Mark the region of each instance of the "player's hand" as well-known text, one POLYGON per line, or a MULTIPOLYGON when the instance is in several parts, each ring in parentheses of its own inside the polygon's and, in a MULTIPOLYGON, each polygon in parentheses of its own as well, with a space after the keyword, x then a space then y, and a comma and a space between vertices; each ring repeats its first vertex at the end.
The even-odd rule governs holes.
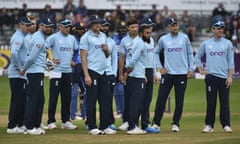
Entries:
POLYGON ((124 76, 122 73, 120 76, 119 74, 119 82, 123 84, 125 83, 124 76))
POLYGON ((20 76, 24 76, 25 72, 24 71, 20 71, 19 74, 20 76))
POLYGON ((145 79, 145 83, 148 83, 148 80, 146 76, 145 79))
POLYGON ((160 70, 159 70, 162 75, 165 74, 169 73, 168 72, 165 68, 160 68, 160 70))
POLYGON ((187 74, 187 78, 192 78, 193 76, 193 72, 191 71, 190 70, 187 74))
POLYGON ((159 79, 160 80, 158 76, 154 76, 153 82, 156 84, 157 83, 159 83, 159 79))
POLYGON ((71 61, 71 65, 72 67, 76 66, 76 63, 73 61, 71 61))
POLYGON ((198 70, 200 74, 205 75, 209 74, 207 73, 209 72, 203 69, 204 68, 199 68, 198 70))
POLYGON ((52 61, 56 64, 60 64, 60 59, 53 59, 52 61))
POLYGON ((108 51, 108 47, 107 44, 102 44, 102 50, 104 51, 108 51))
POLYGON ((226 87, 229 88, 230 86, 231 84, 232 86, 232 77, 228 77, 225 84, 226 84, 226 87))
POLYGON ((102 44, 102 49, 106 57, 110 56, 109 55, 109 50, 107 44, 102 44))
POLYGON ((88 75, 89 76, 85 76, 85 82, 87 86, 91 86, 92 85, 92 81, 90 76, 88 75))

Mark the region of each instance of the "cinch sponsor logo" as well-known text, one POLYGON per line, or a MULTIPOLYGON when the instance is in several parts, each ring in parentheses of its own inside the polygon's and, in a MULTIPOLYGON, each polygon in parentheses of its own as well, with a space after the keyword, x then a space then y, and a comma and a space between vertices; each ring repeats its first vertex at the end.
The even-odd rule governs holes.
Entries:
POLYGON ((72 48, 68 47, 60 47, 60 51, 72 51, 72 48))
POLYGON ((147 49, 148 54, 149 52, 153 52, 154 50, 154 48, 150 48, 152 49, 147 49))
POLYGON ((211 55, 209 56, 221 56, 225 55, 225 52, 223 51, 219 51, 215 52, 211 51, 209 54, 211 55))
POLYGON ((168 48, 168 52, 182 52, 184 50, 181 48, 168 48))
POLYGON ((95 45, 96 50, 97 49, 102 48, 102 45, 95 45))

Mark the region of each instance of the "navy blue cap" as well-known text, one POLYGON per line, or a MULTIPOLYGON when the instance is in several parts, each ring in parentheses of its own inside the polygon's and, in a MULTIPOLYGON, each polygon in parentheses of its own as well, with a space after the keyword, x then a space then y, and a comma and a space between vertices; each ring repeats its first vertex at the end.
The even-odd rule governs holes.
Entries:
POLYGON ((40 20, 40 24, 41 24, 48 27, 50 26, 54 26, 54 23, 50 20, 52 19, 45 17, 47 18, 44 18, 40 20))
POLYGON ((98 15, 92 15, 89 17, 88 24, 89 25, 91 25, 93 23, 101 23, 102 21, 99 17, 98 15))
POLYGON ((116 27, 117 29, 126 28, 127 26, 125 21, 121 21, 119 22, 118 22, 116 27))
POLYGON ((212 27, 217 28, 224 28, 225 27, 225 23, 222 21, 219 21, 215 22, 212 26, 212 27))
POLYGON ((72 21, 68 19, 62 19, 59 21, 59 25, 62 25, 64 27, 68 27, 72 26, 72 21))
POLYGON ((21 17, 18 22, 19 23, 27 25, 31 25, 32 24, 30 19, 28 17, 24 16, 25 17, 21 17))
POLYGON ((140 26, 153 26, 154 24, 150 18, 145 18, 140 22, 140 26))
POLYGON ((111 25, 108 20, 104 19, 101 21, 101 25, 106 26, 106 25, 111 26, 111 25))
POLYGON ((178 20, 177 19, 173 17, 169 17, 167 20, 167 24, 168 26, 173 24, 177 24, 178 22, 178 20))

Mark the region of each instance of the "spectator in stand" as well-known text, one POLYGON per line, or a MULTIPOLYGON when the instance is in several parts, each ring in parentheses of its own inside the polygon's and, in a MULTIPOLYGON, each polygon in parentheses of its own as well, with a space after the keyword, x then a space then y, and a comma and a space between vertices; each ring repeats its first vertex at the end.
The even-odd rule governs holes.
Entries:
POLYGON ((107 12, 109 11, 105 12, 104 17, 110 24, 109 30, 110 32, 114 32, 115 28, 115 24, 116 26, 114 19, 113 20, 111 12, 107 12))
POLYGON ((182 17, 178 17, 179 27, 180 31, 181 31, 186 34, 187 34, 187 30, 186 25, 184 22, 183 24, 182 17))
POLYGON ((20 13, 18 8, 14 8, 11 16, 10 17, 11 23, 11 27, 13 30, 16 26, 17 22, 20 17, 20 13))
POLYGON ((182 21, 186 26, 186 28, 187 34, 191 42, 192 41, 193 41, 195 37, 196 33, 196 26, 193 24, 191 16, 189 16, 188 11, 189 10, 184 10, 183 12, 182 21))
POLYGON ((139 10, 135 10, 133 13, 135 14, 135 18, 139 21, 141 21, 144 17, 141 11, 139 10))
POLYGON ((238 36, 238 31, 240 28, 237 20, 233 20, 232 22, 232 26, 230 30, 231 36, 233 36, 233 35, 237 36, 238 39, 240 36, 239 34, 238 36))
POLYGON ((76 7, 73 3, 73 0, 67 0, 67 3, 64 5, 63 10, 63 16, 64 18, 70 16, 71 18, 74 14, 75 9, 76 11, 76 7))
POLYGON ((86 25, 86 23, 82 16, 80 14, 76 14, 75 17, 74 21, 73 19, 73 24, 80 23, 84 23, 82 24, 86 25))
POLYGON ((153 3, 151 13, 149 17, 150 17, 150 18, 155 24, 155 19, 157 14, 158 16, 158 11, 156 5, 154 4, 153 3))
POLYGON ((223 5, 223 3, 219 3, 217 7, 215 8, 214 9, 212 13, 212 17, 213 21, 217 20, 221 20, 222 18, 222 20, 226 18, 224 17, 228 15, 228 13, 225 9, 223 5))
POLYGON ((117 12, 117 16, 119 20, 124 21, 126 20, 125 12, 121 9, 121 5, 117 5, 115 12, 116 11, 117 12))
POLYGON ((237 15, 240 20, 240 3, 238 4, 239 10, 238 8, 237 15))
POLYGON ((169 11, 168 6, 165 5, 163 8, 163 12, 162 13, 165 19, 167 19, 169 16, 169 11))
POLYGON ((1 33, 5 33, 3 31, 3 27, 6 26, 7 26, 11 23, 10 18, 9 14, 8 16, 8 12, 6 8, 7 7, 3 7, 0 15, 0 27, 1 33))
POLYGON ((225 29, 226 29, 230 30, 232 26, 232 19, 229 17, 227 17, 225 21, 225 29))
POLYGON ((240 43, 238 41, 237 36, 233 35, 232 37, 232 41, 233 47, 235 51, 235 52, 239 53, 240 51, 240 43))
POLYGON ((27 4, 25 3, 22 4, 22 9, 20 11, 20 17, 22 17, 27 16, 28 10, 27 4))
POLYGON ((164 19, 162 15, 162 11, 159 11, 157 15, 155 17, 155 21, 154 19, 155 23, 155 26, 153 27, 153 31, 158 32, 165 30, 164 29, 164 22, 163 21, 164 19))
POLYGON ((57 22, 56 21, 56 15, 54 11, 52 11, 51 6, 52 5, 46 4, 44 10, 41 14, 41 18, 50 18, 53 23, 57 22))
POLYGON ((226 39, 231 40, 232 36, 229 29, 225 29, 225 33, 224 31, 225 37, 226 39))
POLYGON ((84 0, 79 0, 79 6, 80 7, 76 8, 75 14, 79 14, 83 17, 86 17, 88 13, 88 10, 84 3, 84 0))

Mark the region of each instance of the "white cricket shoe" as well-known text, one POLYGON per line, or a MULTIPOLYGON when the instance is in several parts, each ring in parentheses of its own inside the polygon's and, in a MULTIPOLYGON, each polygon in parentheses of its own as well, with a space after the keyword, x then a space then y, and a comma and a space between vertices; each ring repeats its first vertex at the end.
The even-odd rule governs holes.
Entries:
POLYGON ((77 129, 78 127, 70 122, 71 121, 67 121, 67 122, 61 124, 61 128, 64 129, 72 129, 70 130, 74 129, 77 129))
POLYGON ((104 132, 96 128, 95 129, 91 129, 88 133, 91 135, 104 135, 104 132))
POLYGON ((6 132, 9 134, 17 134, 24 133, 24 129, 20 128, 16 126, 17 127, 12 128, 8 128, 6 132))
POLYGON ((226 125, 225 127, 224 125, 223 132, 229 133, 232 133, 232 130, 230 126, 226 125))
POLYGON ((122 118, 122 114, 121 113, 116 115, 115 116, 116 119, 122 118))
POLYGON ((108 127, 109 128, 107 128, 103 130, 105 134, 110 135, 116 134, 117 133, 116 130, 114 130, 108 127))
POLYGON ((48 126, 47 126, 42 123, 40 124, 40 128, 42 128, 44 130, 48 129, 48 126))
POLYGON ((174 124, 173 123, 171 131, 174 132, 179 132, 180 130, 178 125, 174 124))
POLYGON ((119 125, 119 129, 123 131, 126 131, 128 129, 129 125, 129 123, 128 122, 124 122, 120 127, 119 125))
POLYGON ((202 133, 210 133, 214 132, 214 130, 210 125, 206 125, 202 131, 202 133))
POLYGON ((134 129, 130 130, 127 131, 127 134, 131 135, 135 135, 146 134, 146 131, 145 131, 141 129, 136 126, 134 129))
POLYGON ((57 129, 56 123, 54 122, 49 124, 48 125, 48 129, 52 130, 53 129, 57 129))
POLYGON ((24 134, 35 135, 40 135, 45 134, 45 131, 40 128, 34 128, 32 129, 27 129, 24 133, 24 134))
POLYGON ((160 131, 160 126, 156 125, 158 124, 153 124, 152 127, 153 128, 160 131))

